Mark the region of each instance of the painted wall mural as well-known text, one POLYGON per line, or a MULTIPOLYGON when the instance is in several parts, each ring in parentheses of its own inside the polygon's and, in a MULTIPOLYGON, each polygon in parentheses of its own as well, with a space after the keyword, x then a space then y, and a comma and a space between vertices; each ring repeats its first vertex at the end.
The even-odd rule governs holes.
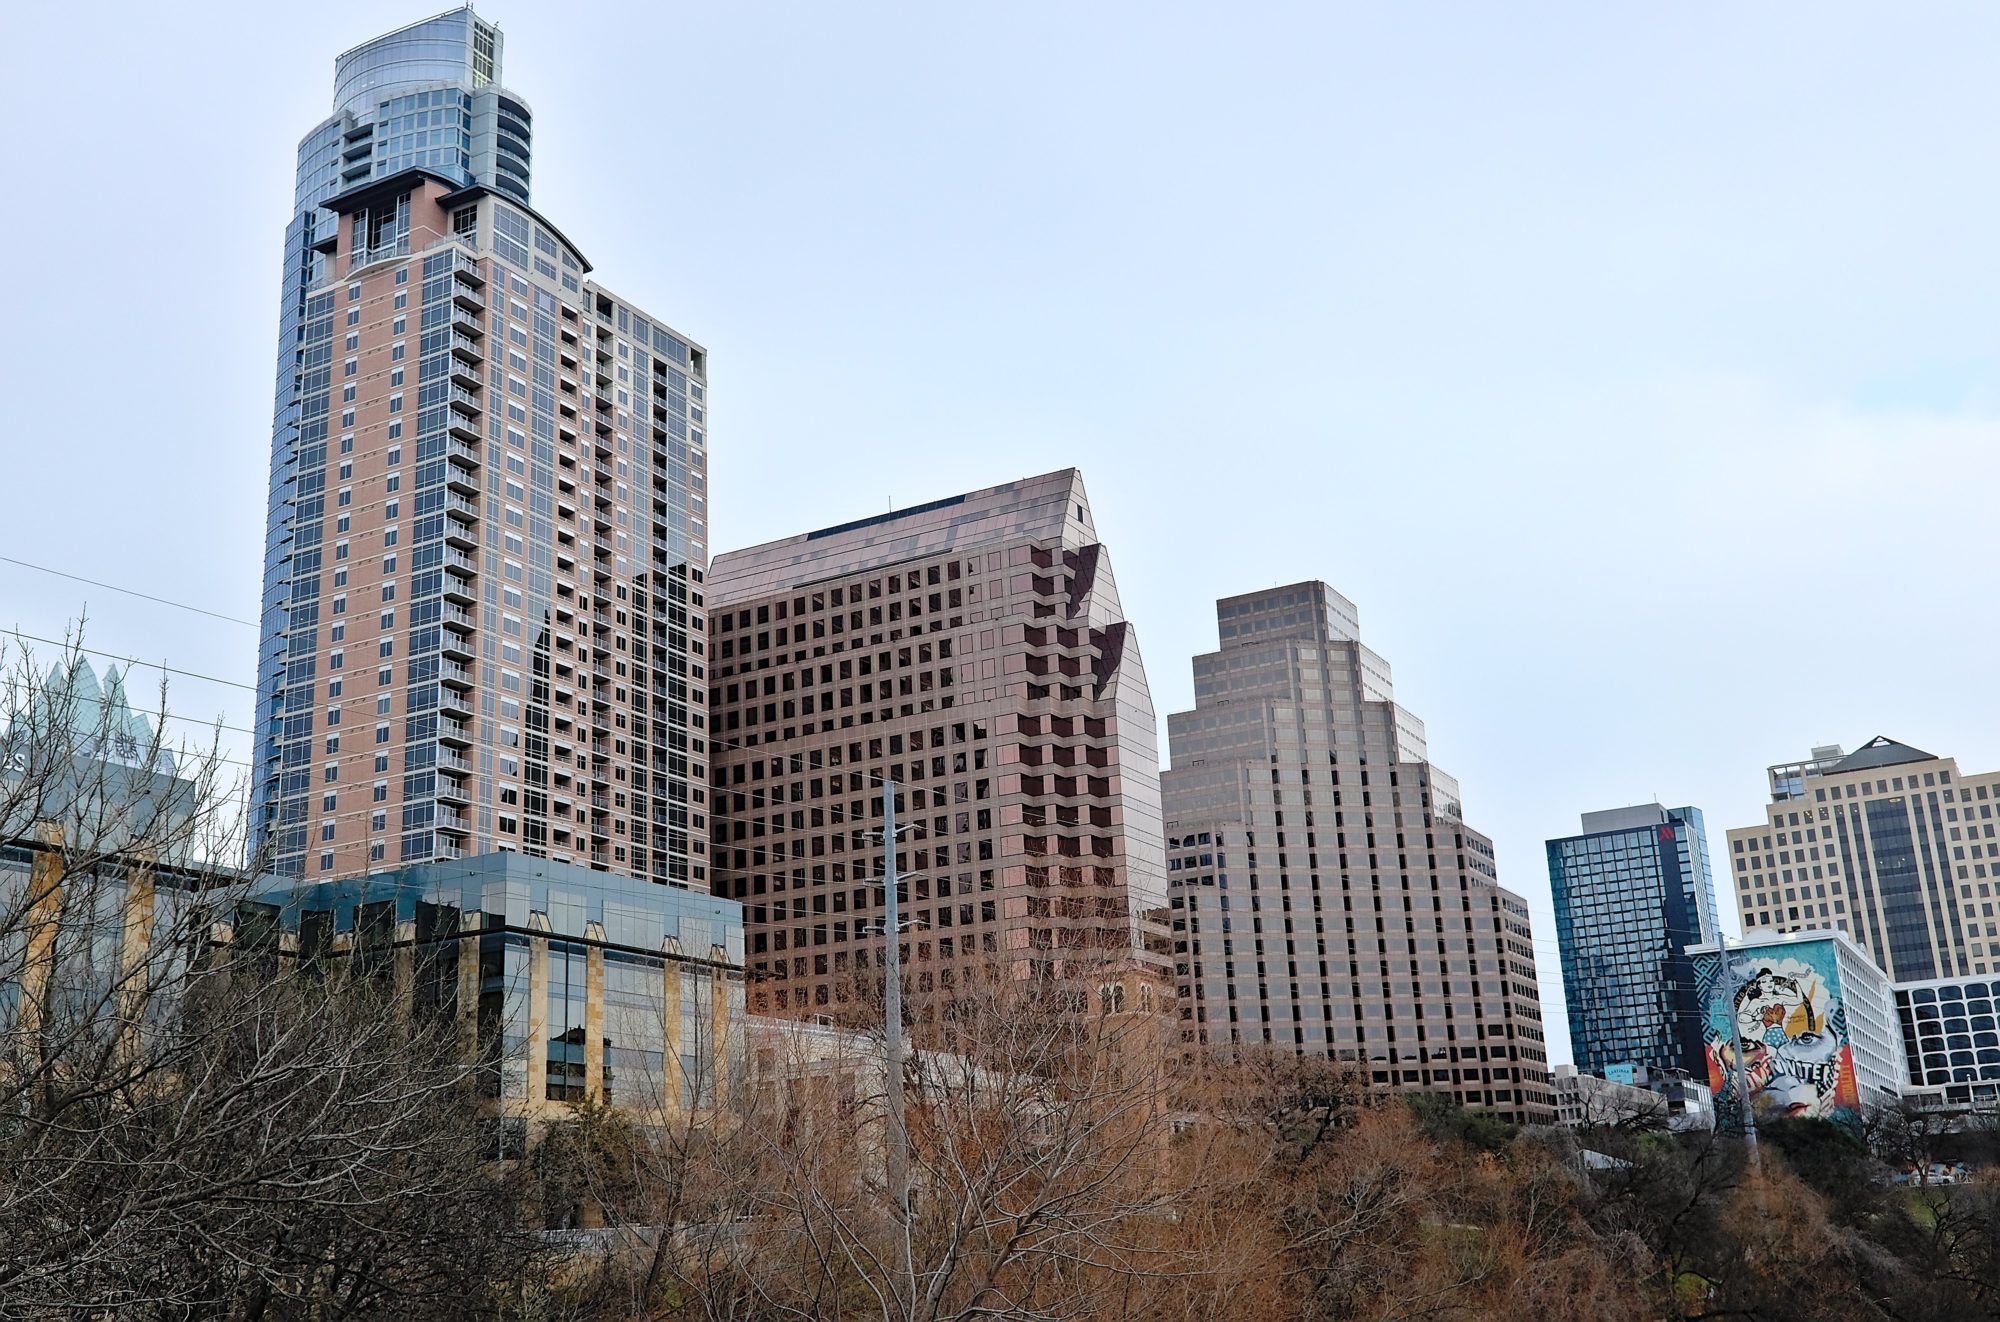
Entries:
POLYGON ((1699 989, 1709 1010, 1707 1058, 1719 1123, 1732 1127, 1740 1123, 1736 1062, 1742 1058, 1754 1116, 1760 1123, 1787 1117, 1817 1117, 1859 1128, 1861 1121, 1859 1092, 1841 997, 1835 951, 1830 942, 1806 942, 1774 948, 1729 951, 1723 997, 1717 997, 1718 958, 1713 954, 1696 958, 1699 989))

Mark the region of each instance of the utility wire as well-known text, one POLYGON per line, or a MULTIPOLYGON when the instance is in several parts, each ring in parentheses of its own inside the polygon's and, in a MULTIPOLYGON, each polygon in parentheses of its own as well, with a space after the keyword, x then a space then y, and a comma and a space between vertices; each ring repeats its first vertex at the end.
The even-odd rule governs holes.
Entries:
POLYGON ((44 573, 180 609, 254 629, 260 627, 254 622, 136 590, 107 583, 0 554, 0 561, 44 573))
POLYGON ((258 690, 252 685, 130 657, 126 657, 81 645, 73 640, 63 641, 42 638, 16 630, 11 632, 12 636, 27 641, 64 649, 72 649, 129 665, 141 665, 167 673, 224 685, 254 693, 258 690))

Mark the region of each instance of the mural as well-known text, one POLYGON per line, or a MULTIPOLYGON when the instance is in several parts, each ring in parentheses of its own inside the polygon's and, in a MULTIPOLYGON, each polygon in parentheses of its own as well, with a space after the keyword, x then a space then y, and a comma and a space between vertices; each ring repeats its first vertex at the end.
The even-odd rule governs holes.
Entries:
POLYGON ((1739 1124, 1737 1061, 1742 1058, 1754 1117, 1760 1122, 1789 1117, 1818 1117, 1858 1128, 1861 1122, 1860 1101, 1832 944, 1820 941, 1764 950, 1730 951, 1722 995, 1716 995, 1718 960, 1713 953, 1697 960, 1699 988, 1709 1009, 1707 1062, 1720 1124, 1739 1124))

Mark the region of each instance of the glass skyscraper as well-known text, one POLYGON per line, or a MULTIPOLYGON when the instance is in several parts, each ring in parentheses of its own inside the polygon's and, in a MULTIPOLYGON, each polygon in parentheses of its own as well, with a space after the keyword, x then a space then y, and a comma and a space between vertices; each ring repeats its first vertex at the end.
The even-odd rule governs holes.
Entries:
POLYGON ((706 355, 701 347, 591 279, 592 265, 560 229, 528 205, 529 111, 500 85, 501 36, 467 7, 350 49, 335 62, 335 113, 300 144, 296 213, 287 236, 269 503, 254 800, 257 841, 280 876, 318 880, 508 850, 700 890, 708 888, 705 792, 706 355))
POLYGON ((1608 1078, 1623 1066, 1685 1071, 1699 1078, 1705 1070, 1703 1026, 1705 1010, 1698 996, 1687 946, 1716 941, 1716 904, 1702 816, 1698 808, 1651 804, 1582 815, 1582 834, 1546 842, 1574 1061, 1580 1071, 1608 1078))

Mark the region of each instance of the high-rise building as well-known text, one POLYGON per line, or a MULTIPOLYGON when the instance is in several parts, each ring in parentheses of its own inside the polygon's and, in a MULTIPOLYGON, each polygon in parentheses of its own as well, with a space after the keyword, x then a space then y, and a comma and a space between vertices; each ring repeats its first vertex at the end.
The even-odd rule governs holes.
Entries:
POLYGON ((2000 972, 2000 895, 2000 839, 1996 839, 1995 809, 2000 807, 2000 772, 1962 774, 1955 762, 1880 736, 1850 754, 1835 746, 1816 748, 1809 760, 1768 768, 1771 798, 1764 823, 1727 832, 1736 901, 1745 928, 1770 928, 1781 932, 1830 927, 1847 933, 1898 983, 2000 972))
POLYGON ((505 849, 707 890, 702 579, 706 562, 704 350, 591 279, 591 264, 559 229, 527 205, 527 108, 500 86, 500 34, 465 8, 381 37, 338 57, 334 115, 301 143, 296 217, 288 230, 260 660, 254 803, 257 839, 277 874, 314 880, 505 849))
POLYGON ((1573 1057, 1583 1073, 1601 1076, 1616 1066, 1640 1066, 1657 1071, 1704 1072, 1704 1011, 1696 995, 1687 945, 1717 940, 1714 889, 1701 813, 1696 809, 1646 805, 1582 814, 1582 834, 1546 842, 1573 1057))
POLYGON ((1114 960, 1166 962, 1155 718, 1133 630, 1125 620, 1079 473, 1066 470, 829 527, 717 557, 710 577, 715 890, 745 903, 751 1008, 776 1013, 834 1012, 879 965, 885 781, 895 785, 907 982, 919 1008, 1000 966, 1061 975, 1114 960))
POLYGON ((1360 642, 1356 607, 1321 582, 1305 582, 1221 600, 1217 609, 1221 649, 1194 659, 1196 709, 1169 716, 1172 767, 1163 775, 1175 962, 1188 1038, 1215 1047, 1268 1044, 1355 1061, 1378 1086, 1443 1093, 1519 1121, 1553 1120, 1528 908, 1497 881, 1491 842, 1462 820, 1457 782, 1428 762, 1422 722, 1394 702, 1388 664, 1360 642))

